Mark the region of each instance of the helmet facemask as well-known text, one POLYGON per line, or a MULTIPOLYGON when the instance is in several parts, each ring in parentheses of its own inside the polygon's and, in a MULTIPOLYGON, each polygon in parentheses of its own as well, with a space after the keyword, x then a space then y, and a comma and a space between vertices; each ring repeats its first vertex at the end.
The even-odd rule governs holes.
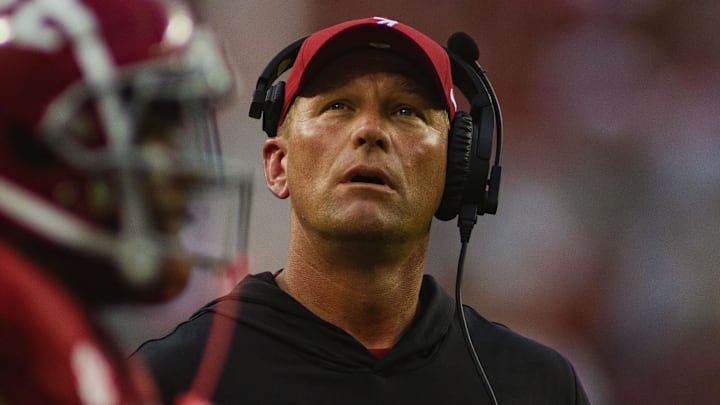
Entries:
MULTIPOLYGON (((232 78, 209 33, 187 25, 187 42, 163 56, 119 67, 114 65, 110 52, 97 41, 75 39, 75 52, 84 78, 68 88, 49 105, 36 131, 68 170, 78 189, 90 189, 113 215, 107 216, 86 210, 79 212, 36 197, 30 191, 0 178, 0 192, 9 195, 0 201, 0 207, 29 229, 58 244, 93 255, 107 257, 132 285, 142 287, 154 282, 164 262, 181 261, 212 267, 232 259, 246 241, 248 210, 252 176, 248 167, 221 159, 213 112, 216 100, 232 91, 232 78), (224 227, 212 233, 231 237, 206 246, 209 224, 224 227), (179 231, 179 224, 187 212, 197 220, 197 226, 179 231), (218 192, 210 198, 203 192, 185 202, 189 190, 218 192)), ((181 28, 174 28, 174 39, 182 38, 182 14, 178 14, 181 28)), ((174 25, 171 17, 168 27, 174 25)))

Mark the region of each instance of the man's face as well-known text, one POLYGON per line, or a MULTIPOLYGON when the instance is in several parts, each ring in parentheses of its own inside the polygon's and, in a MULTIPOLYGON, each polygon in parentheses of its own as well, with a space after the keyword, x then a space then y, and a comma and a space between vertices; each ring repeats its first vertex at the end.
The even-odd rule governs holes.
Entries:
POLYGON ((178 106, 174 104, 164 105, 160 104, 149 110, 139 129, 139 149, 150 165, 149 169, 144 177, 145 190, 152 213, 151 217, 158 231, 170 235, 176 235, 184 225, 188 217, 188 205, 189 193, 199 182, 199 174, 189 170, 179 170, 172 173, 168 173, 169 166, 174 165, 174 155, 179 153, 178 137, 177 133, 181 130, 178 106))
MULTIPOLYGON (((172 166, 178 165, 177 154, 181 153, 179 134, 183 129, 180 123, 180 113, 176 104, 159 104, 148 110, 138 129, 138 150, 149 165, 139 178, 143 194, 147 204, 152 229, 167 238, 167 242, 171 244, 179 243, 176 238, 189 219, 189 202, 190 194, 200 182, 200 174, 195 169, 186 167, 179 169, 172 166)), ((147 299, 162 301, 175 296, 185 287, 188 279, 191 263, 187 255, 168 246, 168 254, 158 266, 158 280, 147 299)))
POLYGON ((420 77, 410 64, 399 58, 380 51, 363 51, 349 54, 334 61, 318 73, 294 102, 289 116, 280 130, 280 137, 286 146, 284 164, 293 214, 304 228, 326 237, 343 236, 365 240, 383 239, 388 240, 424 237, 442 195, 445 177, 448 119, 439 97, 428 86, 429 78, 420 77))

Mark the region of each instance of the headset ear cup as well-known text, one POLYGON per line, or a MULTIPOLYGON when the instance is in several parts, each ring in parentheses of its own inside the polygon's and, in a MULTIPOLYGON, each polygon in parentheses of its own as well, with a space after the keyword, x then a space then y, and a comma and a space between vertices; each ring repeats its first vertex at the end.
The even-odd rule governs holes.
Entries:
POLYGON ((453 219, 459 212, 463 196, 470 170, 471 146, 473 137, 473 127, 472 118, 469 114, 462 111, 457 111, 449 132, 448 139, 446 178, 444 192, 440 205, 435 214, 436 218, 447 221, 453 219))
POLYGON ((264 103, 262 118, 262 127, 269 137, 274 137, 277 133, 277 129, 282 111, 284 100, 284 96, 285 82, 281 81, 274 85, 267 91, 264 103))

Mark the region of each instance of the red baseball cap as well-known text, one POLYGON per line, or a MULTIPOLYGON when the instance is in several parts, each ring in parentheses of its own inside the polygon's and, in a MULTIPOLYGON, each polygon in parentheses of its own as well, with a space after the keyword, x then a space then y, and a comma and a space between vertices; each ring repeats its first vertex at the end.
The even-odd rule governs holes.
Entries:
POLYGON ((374 17, 348 21, 317 31, 306 38, 301 47, 286 82, 283 108, 278 125, 282 123, 292 103, 297 95, 313 76, 328 62, 349 51, 370 48, 384 49, 408 60, 423 70, 431 77, 448 110, 450 121, 454 118, 457 107, 454 97, 450 62, 447 52, 434 40, 413 28, 397 21, 382 17, 374 17))

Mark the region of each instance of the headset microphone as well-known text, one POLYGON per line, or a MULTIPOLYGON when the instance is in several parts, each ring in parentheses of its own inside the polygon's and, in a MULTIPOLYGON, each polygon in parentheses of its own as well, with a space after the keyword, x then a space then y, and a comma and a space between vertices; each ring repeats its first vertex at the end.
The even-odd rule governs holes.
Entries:
MULTIPOLYGON (((483 195, 466 192, 464 196, 462 205, 472 204, 477 206, 477 214, 482 215, 486 213, 495 214, 497 210, 501 170, 502 138, 502 119, 499 104, 492 86, 483 69, 477 61, 479 57, 479 50, 475 41, 466 32, 456 32, 449 37, 447 49, 451 59, 457 58, 457 68, 453 68, 453 74, 462 90, 462 86, 468 87, 468 81, 477 92, 469 94, 465 91, 471 104, 470 114, 473 120, 473 124, 480 133, 473 141, 477 149, 470 162, 471 167, 477 164, 473 158, 486 162, 480 170, 486 174, 478 178, 471 179, 475 184, 486 181, 483 185, 483 195), (488 174, 488 166, 494 138, 495 144, 495 160, 488 174)), ((469 209, 465 208, 469 217, 469 209)), ((462 214, 463 207, 458 212, 462 214)))
POLYGON ((475 63, 475 61, 479 59, 479 50, 474 40, 465 32, 457 32, 452 34, 448 40, 448 49, 455 53, 468 63, 475 63))

